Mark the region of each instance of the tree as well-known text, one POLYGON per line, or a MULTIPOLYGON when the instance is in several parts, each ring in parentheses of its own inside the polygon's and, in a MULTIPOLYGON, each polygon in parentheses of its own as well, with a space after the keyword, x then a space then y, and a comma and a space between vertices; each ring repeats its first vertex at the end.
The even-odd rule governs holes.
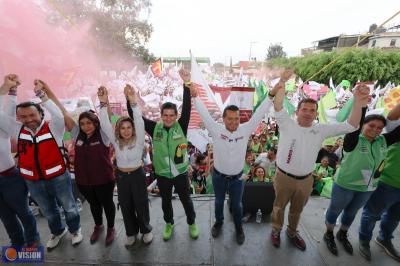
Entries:
POLYGON ((279 43, 275 43, 277 44, 270 44, 270 46, 268 48, 267 57, 266 55, 266 60, 269 60, 275 58, 282 58, 286 57, 286 53, 283 50, 283 46, 279 43))
POLYGON ((376 30, 378 26, 376 25, 378 24, 373 23, 375 24, 370 25, 369 30, 368 32, 371 33, 376 30))
POLYGON ((153 29, 146 19, 140 19, 139 16, 145 12, 149 13, 151 6, 151 0, 88 0, 82 1, 60 0, 53 0, 54 4, 60 11, 56 10, 51 14, 50 21, 54 23, 60 23, 65 20, 64 16, 67 16, 70 21, 77 25, 90 22, 90 32, 93 37, 97 52, 104 55, 120 53, 127 58, 131 58, 140 57, 145 63, 149 63, 155 59, 145 46, 149 40, 153 29))

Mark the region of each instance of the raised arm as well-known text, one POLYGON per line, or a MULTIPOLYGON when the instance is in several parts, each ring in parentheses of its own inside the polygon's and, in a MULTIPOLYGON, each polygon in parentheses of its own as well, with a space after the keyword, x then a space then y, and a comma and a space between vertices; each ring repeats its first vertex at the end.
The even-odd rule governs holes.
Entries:
POLYGON ((134 125, 136 137, 136 145, 144 146, 145 138, 145 128, 144 121, 142 118, 142 113, 140 109, 137 104, 137 100, 136 95, 134 88, 130 85, 127 84, 124 89, 124 93, 129 102, 132 109, 132 118, 134 122, 134 125))
POLYGON ((354 100, 351 113, 347 122, 355 128, 357 128, 359 124, 359 122, 361 118, 362 112, 362 107, 367 106, 368 102, 369 91, 369 87, 363 84, 356 87, 353 92, 354 98, 354 100))
POLYGON ((99 114, 100 126, 102 130, 113 145, 116 146, 115 135, 110 121, 109 114, 107 109, 108 101, 108 92, 106 88, 102 86, 99 88, 97 93, 100 104, 100 110, 99 114))
POLYGON ((362 109, 362 113, 361 118, 359 124, 359 126, 357 130, 352 132, 345 135, 343 145, 343 150, 346 152, 350 152, 354 150, 358 143, 360 134, 362 129, 362 125, 364 124, 365 115, 367 110, 367 107, 363 107, 362 109))
POLYGON ((63 115, 65 126, 66 127, 68 131, 72 131, 72 130, 76 124, 75 122, 69 113, 62 104, 54 93, 46 83, 41 80, 38 81, 41 83, 42 83, 42 88, 45 93, 46 93, 48 98, 54 102, 61 111, 63 115))
POLYGON ((185 135, 187 135, 187 131, 189 124, 191 112, 191 107, 190 86, 190 81, 191 77, 190 72, 187 71, 183 69, 179 70, 179 74, 184 83, 183 90, 183 95, 182 110, 180 118, 178 119, 178 123, 179 123, 185 135))
MULTIPOLYGON (((16 135, 18 130, 21 125, 16 121, 16 108, 15 110, 16 102, 16 94, 17 88, 21 83, 18 76, 15 74, 9 74, 4 77, 4 81, 0 88, 0 96, 2 96, 7 93, 9 94, 9 102, 6 110, 0 107, 0 128, 4 133, 5 137, 11 137, 16 135)), ((0 106, 3 104, 3 97, 0 97, 0 106)))
MULTIPOLYGON (((194 98, 194 101, 195 107, 203 121, 205 126, 210 133, 211 133, 215 132, 215 128, 221 126, 220 124, 219 124, 215 121, 214 120, 209 113, 206 107, 200 98, 197 94, 195 95, 192 94, 194 98)), ((191 89, 191 90, 194 89, 195 86, 192 82, 191 89)))
POLYGON ((37 79, 34 82, 35 87, 34 88, 35 95, 40 98, 41 102, 42 105, 47 109, 51 116, 51 119, 49 123, 49 127, 54 134, 58 136, 62 137, 65 131, 64 118, 63 114, 61 110, 53 101, 49 99, 44 89, 44 82, 41 81, 37 79))
POLYGON ((279 81, 274 87, 267 95, 271 98, 275 97, 274 100, 274 108, 276 112, 282 111, 283 107, 283 103, 285 95, 285 84, 288 79, 293 75, 294 71, 290 69, 286 69, 282 74, 279 81))
MULTIPOLYGON (((143 116, 142 117, 144 123, 145 130, 152 138, 156 124, 156 122, 143 116)), ((127 98, 127 109, 129 117, 133 119, 133 111, 129 100, 127 98)))

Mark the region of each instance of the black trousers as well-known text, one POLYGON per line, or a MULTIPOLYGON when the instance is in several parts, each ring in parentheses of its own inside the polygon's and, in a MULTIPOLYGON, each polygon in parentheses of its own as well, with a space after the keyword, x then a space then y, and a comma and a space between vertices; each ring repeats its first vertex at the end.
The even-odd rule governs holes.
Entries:
POLYGON ((194 209, 193 203, 190 194, 190 186, 189 179, 186 173, 181 174, 172 179, 157 175, 157 184, 160 191, 160 195, 162 199, 162 208, 164 215, 164 219, 166 223, 174 223, 173 217, 172 196, 172 188, 175 187, 175 191, 179 196, 181 202, 184 208, 187 218, 187 222, 189 225, 194 224, 196 215, 194 209))
POLYGON ((147 189, 145 181, 145 173, 142 167, 132 172, 126 173, 117 170, 117 179, 118 197, 123 217, 127 237, 128 236, 138 235, 139 229, 142 234, 148 233, 153 229, 150 224, 149 205, 147 189))
POLYGON ((102 185, 91 186, 85 185, 77 185, 79 190, 89 203, 91 212, 95 222, 98 226, 103 224, 103 207, 107 221, 108 228, 113 228, 114 226, 116 210, 115 205, 113 199, 113 195, 115 184, 114 180, 112 182, 102 185))

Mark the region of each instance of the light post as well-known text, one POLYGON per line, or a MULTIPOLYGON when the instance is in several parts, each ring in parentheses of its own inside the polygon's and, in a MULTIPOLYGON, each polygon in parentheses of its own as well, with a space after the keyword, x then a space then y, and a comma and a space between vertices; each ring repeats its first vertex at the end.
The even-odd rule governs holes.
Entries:
POLYGON ((252 47, 252 45, 258 43, 257 41, 252 41, 251 43, 250 41, 250 46, 249 57, 249 61, 251 61, 252 47))

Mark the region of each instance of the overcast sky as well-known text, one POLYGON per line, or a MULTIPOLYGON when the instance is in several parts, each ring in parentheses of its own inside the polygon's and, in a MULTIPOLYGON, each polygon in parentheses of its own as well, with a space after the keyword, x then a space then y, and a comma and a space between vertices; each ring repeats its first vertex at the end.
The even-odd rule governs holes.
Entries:
MULTIPOLYGON (((234 63, 240 60, 248 60, 251 46, 252 56, 259 60, 264 58, 269 44, 280 42, 289 56, 300 55, 300 48, 311 47, 313 41, 341 34, 354 34, 366 32, 372 23, 380 24, 400 10, 400 0, 358 0, 354 1, 348 0, 279 0, 275 1, 257 0, 152 0, 153 6, 149 17, 154 29, 149 45, 150 51, 157 56, 188 56, 190 48, 195 56, 206 56, 211 58, 212 62, 220 62, 228 64, 231 55, 234 63)), ((391 25, 400 24, 400 14, 388 23, 391 25)))

